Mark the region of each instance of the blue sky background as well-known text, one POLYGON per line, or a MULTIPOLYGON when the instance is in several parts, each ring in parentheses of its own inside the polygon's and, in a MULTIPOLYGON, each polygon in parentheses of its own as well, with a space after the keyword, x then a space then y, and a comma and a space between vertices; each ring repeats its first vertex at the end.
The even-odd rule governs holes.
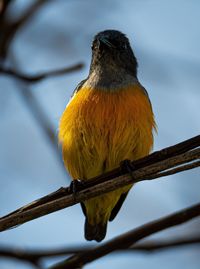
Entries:
MULTIPOLYGON (((91 0, 77 1, 52 0, 41 9, 33 19, 26 24, 17 35, 12 45, 9 56, 9 62, 23 72, 31 74, 63 67, 82 61, 86 64, 81 71, 51 79, 47 79, 35 84, 28 86, 9 77, 0 76, 0 187, 1 191, 0 202, 0 216, 53 191, 60 187, 69 184, 69 179, 57 157, 55 150, 46 138, 37 121, 22 97, 21 89, 30 90, 41 106, 48 117, 56 134, 59 119, 76 85, 87 76, 91 57, 90 45, 93 37, 97 32, 106 29, 116 29, 125 33, 129 38, 139 63, 139 80, 148 91, 152 102, 158 127, 158 133, 155 137, 154 151, 200 134, 200 26, 200 2, 196 0, 170 0, 166 1, 154 0, 128 0, 124 1, 116 0, 91 0)), ((140 182, 132 190, 116 220, 109 224, 106 240, 142 224, 198 202, 200 186, 199 169, 197 169, 150 182, 140 182)), ((86 243, 83 236, 84 218, 79 205, 77 205, 30 222, 19 227, 0 234, 0 243, 26 248, 49 247, 58 247, 86 243)), ((84 267, 88 269, 109 268, 113 269, 130 268, 171 268, 196 269, 200 267, 199 246, 169 250, 148 255, 143 253, 110 255, 84 267)), ((150 238, 175 238, 193 234, 199 232, 200 223, 197 219, 187 224, 156 234, 150 238)), ((22 264, 14 261, 0 260, 1 269, 20 268, 31 268, 26 264, 22 264)), ((31 1, 19 0, 14 2, 12 16, 18 16, 31 1)))

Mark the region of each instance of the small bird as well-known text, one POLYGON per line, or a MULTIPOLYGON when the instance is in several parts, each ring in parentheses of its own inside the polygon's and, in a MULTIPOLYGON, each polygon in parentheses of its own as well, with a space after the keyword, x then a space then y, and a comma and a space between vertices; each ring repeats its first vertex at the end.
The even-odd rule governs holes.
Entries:
MULTIPOLYGON (((92 57, 89 74, 87 78, 79 83, 73 94, 71 99, 65 109, 60 120, 58 137, 61 144, 64 164, 73 180, 79 179, 84 181, 116 168, 121 164, 123 160, 135 160, 148 155, 152 148, 153 144, 153 130, 156 126, 150 100, 147 92, 137 79, 137 61, 131 48, 128 38, 122 33, 116 30, 105 30, 96 35, 92 43, 92 57)), ((99 242, 105 238, 108 221, 112 221, 116 216, 120 209, 132 185, 130 185, 85 201, 81 205, 85 218, 85 236, 86 240, 95 240, 99 242)))

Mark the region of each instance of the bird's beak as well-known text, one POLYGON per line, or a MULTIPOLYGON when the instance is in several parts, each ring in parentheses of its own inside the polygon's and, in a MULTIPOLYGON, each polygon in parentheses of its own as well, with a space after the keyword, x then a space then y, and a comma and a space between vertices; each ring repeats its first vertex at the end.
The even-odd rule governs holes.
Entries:
POLYGON ((109 41, 107 41, 109 40, 104 37, 100 37, 102 38, 99 38, 99 41, 107 46, 111 48, 116 48, 116 46, 115 46, 109 41))

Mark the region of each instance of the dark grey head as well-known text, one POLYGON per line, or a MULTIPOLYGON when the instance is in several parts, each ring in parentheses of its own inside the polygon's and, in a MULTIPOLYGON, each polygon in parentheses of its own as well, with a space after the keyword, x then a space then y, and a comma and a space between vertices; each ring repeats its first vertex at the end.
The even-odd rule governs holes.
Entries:
POLYGON ((113 30, 104 30, 106 31, 99 32, 94 38, 92 45, 92 59, 91 63, 90 72, 100 65, 105 66, 112 68, 118 68, 125 69, 127 73, 128 73, 136 77, 137 75, 137 61, 135 57, 131 47, 128 38, 124 34, 119 31, 113 30))

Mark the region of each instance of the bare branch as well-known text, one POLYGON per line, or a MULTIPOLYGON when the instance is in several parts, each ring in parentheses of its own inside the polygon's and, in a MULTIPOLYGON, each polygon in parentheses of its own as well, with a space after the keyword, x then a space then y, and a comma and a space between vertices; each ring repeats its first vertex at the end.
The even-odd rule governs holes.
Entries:
POLYGON ((14 259, 19 261, 28 263, 32 265, 34 267, 40 269, 42 269, 41 265, 39 260, 40 260, 37 256, 27 253, 24 251, 19 249, 13 248, 12 249, 5 247, 1 247, 0 250, 0 257, 8 258, 10 259, 14 259))
MULTIPOLYGON (((37 121, 42 130, 53 147, 55 151, 55 156, 58 157, 59 163, 61 165, 61 155, 58 150, 57 137, 54 131, 54 129, 48 116, 42 108, 38 101, 32 93, 27 84, 22 84, 22 82, 31 83, 37 82, 45 78, 47 78, 60 75, 74 71, 78 70, 84 66, 80 63, 73 66, 51 71, 28 76, 17 71, 17 68, 12 68, 0 67, 0 74, 6 74, 14 77, 22 81, 17 81, 19 87, 19 92, 24 100, 27 104, 27 107, 31 112, 37 121)), ((48 0, 36 0, 29 6, 17 21, 13 21, 12 18, 7 16, 7 11, 12 4, 12 1, 3 1, 3 7, 2 11, 4 15, 0 17, 0 58, 2 58, 2 65, 6 55, 10 44, 14 37, 16 33, 27 21, 33 17, 36 13, 48 0)))
POLYGON ((56 132, 55 134, 53 126, 47 114, 43 109, 35 96, 31 90, 25 84, 20 81, 16 81, 16 86, 18 86, 18 90, 27 106, 30 111, 37 121, 38 125, 40 126, 47 138, 53 146, 53 147, 56 152, 58 157, 58 150, 56 132))
MULTIPOLYGON (((46 258, 73 254, 77 254, 85 252, 92 250, 96 246, 85 246, 69 247, 53 249, 36 249, 38 250, 31 249, 27 250, 23 249, 10 247, 6 246, 0 246, 0 257, 10 258, 29 261, 32 262, 38 262, 42 259, 46 258)), ((157 251, 170 249, 176 247, 182 247, 194 245, 200 245, 200 236, 194 236, 194 235, 189 238, 184 238, 169 240, 150 240, 143 243, 136 244, 127 248, 120 248, 116 251, 129 252, 153 252, 157 251)))
POLYGON ((195 244, 199 245, 200 243, 200 236, 195 237, 195 236, 191 238, 173 239, 173 240, 160 241, 153 241, 153 240, 148 242, 137 244, 131 247, 126 249, 126 251, 137 251, 152 252, 160 250, 166 250, 170 248, 186 246, 195 244))
POLYGON ((194 168, 194 160, 196 160, 195 166, 200 164, 198 161, 200 157, 200 135, 169 148, 167 148, 152 154, 140 160, 133 162, 135 169, 132 174, 131 178, 129 174, 122 175, 120 168, 116 174, 117 169, 93 179, 84 182, 84 186, 81 191, 77 192, 76 195, 73 195, 70 188, 62 188, 55 192, 33 202, 32 203, 21 208, 0 219, 0 231, 3 231, 7 229, 34 219, 48 214, 73 205, 91 198, 114 190, 123 186, 145 180, 150 180, 161 177, 166 172, 167 174, 170 170, 170 174, 182 171, 182 165, 187 163, 187 169, 191 169, 194 168), (179 152, 186 152, 181 154, 175 155, 176 149, 179 152), (193 150, 186 151, 188 148, 193 150), (176 166, 176 169, 171 169, 176 166))
POLYGON ((32 5, 29 6, 25 12, 15 24, 16 24, 16 26, 15 31, 16 31, 20 28, 27 23, 28 20, 32 19, 33 15, 34 17, 36 13, 40 10, 42 6, 48 2, 52 1, 50 0, 37 0, 33 2, 32 5))
POLYGON ((122 248, 127 248, 142 239, 146 237, 155 233, 174 226, 179 225, 188 221, 200 215, 200 203, 188 208, 187 208, 178 212, 160 219, 151 222, 130 231, 112 239, 107 242, 95 247, 92 249, 86 252, 71 256, 70 258, 50 268, 52 269, 68 269, 77 268, 91 262, 104 256, 112 252, 122 248))
POLYGON ((11 3, 12 2, 8 0, 9 4, 4 6, 3 15, 1 18, 0 23, 0 58, 5 59, 11 43, 17 32, 23 26, 24 26, 27 21, 31 19, 42 6, 43 5, 48 1, 51 1, 49 0, 35 0, 32 5, 30 5, 22 16, 16 21, 11 21, 10 18, 7 18, 6 14, 8 7, 11 3))
POLYGON ((36 75, 28 75, 20 73, 19 72, 9 68, 6 68, 0 67, 0 74, 3 74, 12 76, 18 79, 22 80, 26 82, 33 83, 52 77, 63 75, 68 73, 80 70, 84 66, 83 63, 77 63, 79 64, 72 65, 72 66, 59 69, 46 72, 40 73, 36 75))
POLYGON ((9 6, 11 2, 11 0, 1 0, 0 3, 0 24, 3 19, 8 7, 9 7, 9 6))

